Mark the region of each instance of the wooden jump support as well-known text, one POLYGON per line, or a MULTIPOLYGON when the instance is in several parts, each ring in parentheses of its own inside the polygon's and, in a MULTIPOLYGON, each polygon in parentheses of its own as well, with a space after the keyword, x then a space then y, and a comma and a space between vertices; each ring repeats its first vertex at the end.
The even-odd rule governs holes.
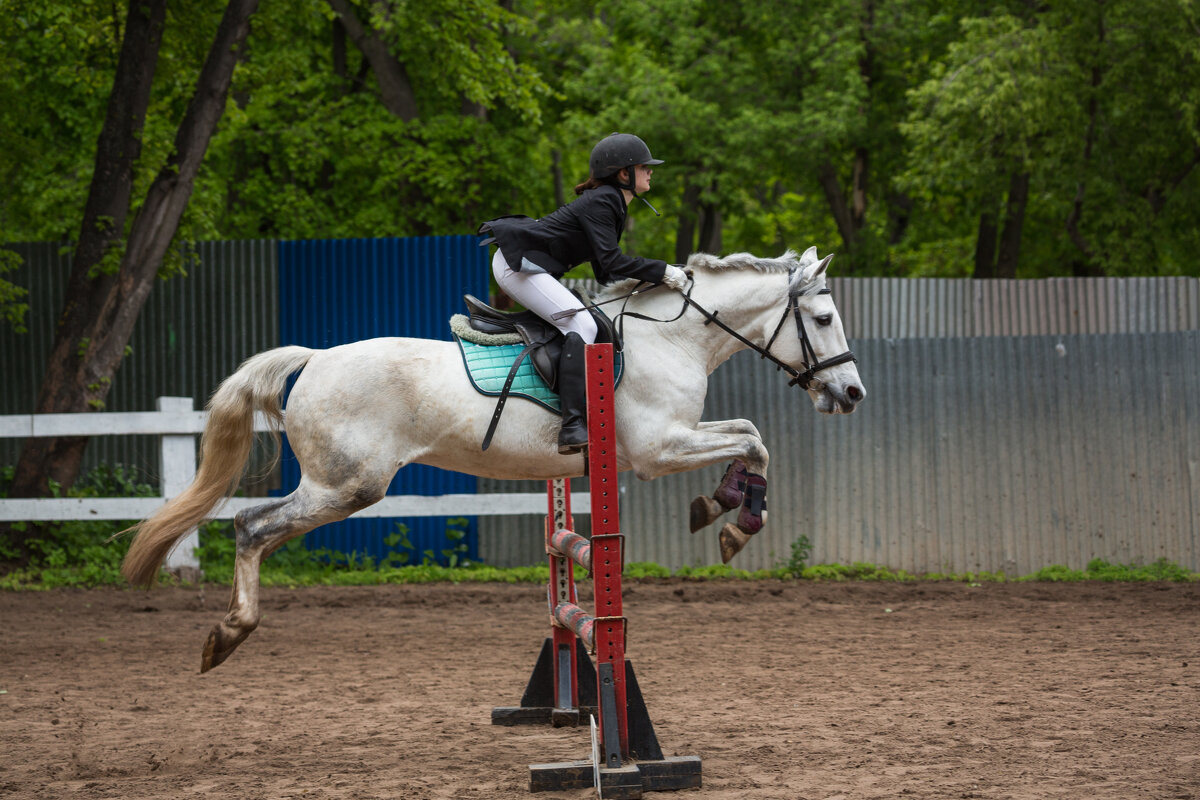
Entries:
POLYGON ((571 515, 569 483, 564 479, 548 481, 548 512, 545 533, 550 570, 548 597, 552 635, 545 640, 519 707, 494 707, 491 720, 494 725, 550 724, 556 727, 577 726, 591 715, 598 717, 598 745, 591 760, 530 765, 531 792, 597 787, 602 798, 641 798, 644 792, 700 787, 702 761, 696 756, 664 758, 631 665, 626 658, 626 621, 622 609, 623 536, 619 531, 612 345, 587 346, 588 470, 591 504, 592 539, 575 534, 571 515), (579 607, 573 571, 575 563, 592 573, 595 598, 594 615, 579 607))

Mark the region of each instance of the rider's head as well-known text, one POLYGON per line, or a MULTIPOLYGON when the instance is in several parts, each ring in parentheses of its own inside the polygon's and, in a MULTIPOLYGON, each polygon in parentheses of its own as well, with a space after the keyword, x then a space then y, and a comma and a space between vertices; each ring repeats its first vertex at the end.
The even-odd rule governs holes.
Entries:
POLYGON ((653 158, 648 147, 642 139, 633 134, 613 133, 598 142, 592 150, 589 162, 590 170, 590 180, 576 187, 576 194, 600 184, 608 183, 637 195, 635 167, 639 165, 652 166, 662 164, 662 160, 653 158))

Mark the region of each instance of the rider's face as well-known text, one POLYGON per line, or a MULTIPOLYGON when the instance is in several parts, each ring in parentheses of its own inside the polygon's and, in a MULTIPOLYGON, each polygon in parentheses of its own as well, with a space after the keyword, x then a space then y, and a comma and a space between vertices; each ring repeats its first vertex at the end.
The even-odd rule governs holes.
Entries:
POLYGON ((650 187, 651 178, 653 173, 653 167, 646 165, 638 165, 634 167, 635 175, 635 189, 639 194, 648 191, 650 187))

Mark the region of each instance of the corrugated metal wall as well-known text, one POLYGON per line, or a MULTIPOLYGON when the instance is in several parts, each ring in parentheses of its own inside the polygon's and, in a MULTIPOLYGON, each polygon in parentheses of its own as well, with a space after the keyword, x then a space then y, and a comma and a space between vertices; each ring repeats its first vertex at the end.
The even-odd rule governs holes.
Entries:
MULTIPOLYGON (((151 294, 131 338, 132 354, 124 361, 108 399, 108 411, 152 411, 158 395, 191 396, 201 409, 216 386, 248 356, 287 342, 322 347, 377 335, 404 335, 449 339, 448 317, 462 309, 461 295, 467 291, 487 297, 489 275, 486 254, 473 236, 306 242, 199 242, 185 278, 159 282, 151 294)), ((5 277, 29 291, 28 334, 17 334, 0 324, 0 361, 5 379, 0 382, 0 414, 28 413, 33 409, 70 269, 71 252, 58 244, 5 245, 22 256, 25 266, 5 277)), ((381 556, 385 551, 383 540, 402 519, 354 520, 327 527, 306 538, 310 546, 381 556)), ((136 465, 149 480, 157 480, 158 444, 155 437, 95 437, 89 445, 85 467, 108 462, 136 465)), ((475 491, 475 479, 419 466, 403 471, 390 493, 434 495, 475 491)), ((404 519, 417 552, 445 547, 446 519, 404 519)), ((0 464, 15 463, 21 442, 0 439, 0 464)), ((249 489, 256 494, 281 489, 279 471, 249 489)), ((296 465, 284 456, 282 486, 296 485, 296 465)), ((477 548, 477 530, 471 520, 467 542, 472 558, 477 548)), ((254 452, 260 461, 269 455, 261 447, 254 452)), ((252 462, 250 474, 260 472, 252 462)))
MULTIPOLYGON (((462 295, 467 292, 486 298, 490 273, 486 248, 480 248, 476 236, 387 239, 288 241, 279 243, 279 297, 280 339, 286 342, 320 349, 377 336, 405 336, 450 340, 448 317, 463 310, 462 295)), ((321 527, 305 537, 309 548, 327 548, 381 557, 389 551, 384 538, 403 523, 416 550, 416 561, 427 548, 438 554, 449 545, 446 538, 447 518, 377 518, 349 520, 321 527)), ((415 464, 400 471, 389 488, 389 494, 441 495, 476 492, 476 478, 415 464)), ((293 490, 299 481, 299 467, 289 449, 285 449, 282 465, 283 493, 293 490)), ((478 528, 474 517, 466 524, 468 557, 478 558, 478 528)))
MULTIPOLYGON (((1126 563, 1165 557, 1200 570, 1200 416, 1196 414, 1200 385, 1200 280, 1183 278, 971 282, 840 279, 831 281, 869 397, 851 417, 816 415, 807 399, 751 354, 738 354, 711 378, 705 419, 744 417, 756 422, 771 453, 768 525, 737 559, 737 566, 754 570, 787 560, 793 540, 806 534, 814 545, 811 563, 866 561, 917 571, 1003 570, 1020 575, 1055 562, 1082 568, 1093 556, 1126 563), (1107 329, 1123 333, 1079 336, 1107 329)), ((690 498, 713 491, 722 466, 644 483, 622 474, 622 526, 627 536, 629 558, 672 566, 719 563, 715 527, 692 536, 686 525, 690 498)), ((483 519, 482 555, 495 564, 533 563, 542 559, 537 517, 483 519)), ((503 490, 504 483, 481 481, 481 491, 503 490)))
MULTIPOLYGON (((219 382, 250 355, 279 345, 276 254, 277 242, 267 240, 198 243, 185 277, 158 282, 148 299, 131 338, 132 353, 124 360, 107 400, 107 411, 153 411, 158 396, 190 396, 201 409, 219 382)), ((0 361, 5 379, 0 381, 0 414, 30 413, 36 404, 37 393, 51 347, 70 267, 71 252, 58 244, 5 245, 23 257, 24 266, 5 277, 29 291, 28 333, 17 334, 0 324, 0 361)), ((137 465, 149 478, 157 478, 158 442, 154 436, 94 437, 88 448, 84 467, 116 463, 137 465)), ((15 464, 21 440, 0 439, 0 464, 15 464)))
MULTIPOLYGON (((1200 570, 1200 435, 1198 431, 1200 282, 1193 278, 1070 279, 994 281, 831 278, 869 396, 857 413, 848 417, 817 416, 806 397, 751 355, 741 353, 712 378, 705 418, 746 417, 758 424, 772 453, 769 524, 737 561, 753 569, 786 560, 792 540, 804 533, 814 542, 813 562, 866 560, 912 570, 1003 569, 1021 574, 1056 561, 1082 567, 1093 555, 1121 562, 1166 557, 1200 570)), ((152 294, 108 403, 111 410, 147 410, 159 394, 191 395, 200 408, 219 381, 249 355, 292 340, 279 335, 281 324, 319 347, 369 335, 411 334, 448 339, 444 319, 460 307, 460 293, 486 293, 486 256, 471 236, 447 239, 294 243, 258 242, 202 243, 188 279, 161 283, 152 294), (277 280, 277 249, 303 264, 283 270, 291 289, 277 280), (334 265, 318 277, 305 274, 321 263, 334 265), (330 301, 336 296, 355 312, 346 314, 330 301)), ((622 475, 623 527, 629 537, 629 558, 675 566, 718 562, 714 528, 691 537, 685 516, 692 496, 713 490, 722 466, 647 483, 622 475)), ((0 326, 0 413, 26 413, 32 408, 70 262, 57 245, 16 245, 27 265, 9 278, 31 290, 30 334, 17 335, 0 326)), ((527 564, 541 561, 540 517, 481 517, 479 555, 492 564, 527 564)), ((97 438, 89 449, 89 463, 125 461, 155 468, 156 446, 132 437, 97 438)), ((432 494, 465 489, 420 476, 410 468, 405 492, 432 494)), ((369 552, 383 537, 377 531, 326 545, 369 552)), ((539 491, 540 483, 479 481, 479 491, 539 491)), ((19 442, 0 439, 0 464, 13 462, 19 442)), ((586 508, 575 508, 581 528, 587 530, 586 508)))
POLYGON ((817 562, 871 561, 921 571, 1001 570, 1022 575, 1048 564, 1084 565, 1094 557, 1124 563, 1165 557, 1196 569, 1200 504, 1200 332, 1163 334, 868 341, 859 347, 871 397, 852 418, 810 421, 812 488, 804 505, 796 509, 797 529, 809 533, 817 562))
POLYGON ((829 282, 850 339, 905 338, 1126 333, 1194 330, 1200 328, 1200 278, 1056 278, 1040 280, 1001 280, 858 278, 831 278, 829 282))

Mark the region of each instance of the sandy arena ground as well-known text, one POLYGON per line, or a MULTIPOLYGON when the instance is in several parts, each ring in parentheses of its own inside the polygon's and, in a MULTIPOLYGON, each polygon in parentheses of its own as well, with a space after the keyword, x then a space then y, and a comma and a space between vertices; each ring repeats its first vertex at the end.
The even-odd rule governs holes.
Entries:
MULTIPOLYGON (((649 798, 833 800, 840 798, 1200 798, 1200 585, 1168 585, 699 583, 626 581, 630 654, 665 753, 703 758, 703 788, 649 798)), ((415 798, 528 799, 528 764, 587 758, 587 729, 502 728, 489 725, 491 707, 517 704, 548 626, 543 587, 441 586, 266 590, 262 625, 229 661, 206 675, 197 674, 202 643, 226 605, 225 587, 0 594, 0 798, 415 798)), ((582 790, 536 796, 580 800, 596 794, 582 790)))

